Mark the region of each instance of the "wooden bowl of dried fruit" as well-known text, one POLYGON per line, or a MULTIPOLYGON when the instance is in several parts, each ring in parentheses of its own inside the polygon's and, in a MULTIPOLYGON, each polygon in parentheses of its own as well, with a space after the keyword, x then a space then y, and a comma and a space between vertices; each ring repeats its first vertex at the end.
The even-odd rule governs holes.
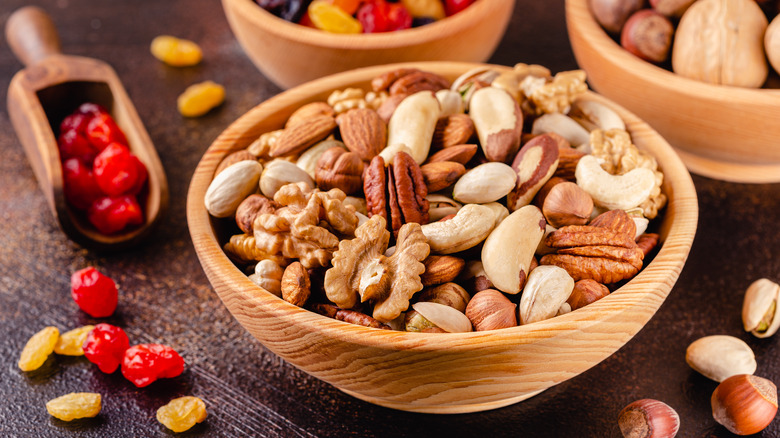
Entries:
MULTIPOLYGON (((588 74, 588 80, 595 90, 633 112, 659 132, 675 149, 691 172, 713 178, 735 182, 760 183, 780 181, 780 123, 780 94, 775 73, 771 73, 763 88, 748 88, 712 84, 684 77, 658 65, 643 60, 627 51, 602 28, 591 13, 588 0, 566 0, 566 16, 570 41, 578 63, 588 74)), ((739 68, 747 72, 751 67, 744 63, 739 68)), ((733 35, 741 34, 733 30, 733 35)))
MULTIPOLYGON (((449 61, 484 62, 490 57, 498 45, 507 27, 515 2, 508 0, 478 0, 461 11, 432 23, 404 30, 373 33, 341 34, 329 32, 283 20, 262 8, 254 0, 221 0, 231 29, 247 55, 262 73, 282 88, 287 88, 334 73, 377 64, 420 61, 449 61)), ((429 12, 438 16, 443 13, 441 9, 429 12)), ((296 7, 307 2, 288 2, 296 7)))
POLYGON ((272 97, 237 120, 213 142, 198 165, 188 193, 187 220, 197 255, 214 289, 238 321, 266 347, 295 366, 353 396, 386 407, 416 412, 457 413, 487 410, 519 402, 589 369, 616 351, 643 327, 669 294, 685 262, 694 237, 698 214, 696 194, 689 173, 669 145, 650 127, 628 111, 586 90, 584 72, 562 72, 553 77, 544 67, 519 64, 515 68, 468 63, 434 62, 368 67, 319 79, 272 97), (357 110, 328 99, 348 88, 373 91, 386 97, 381 105, 364 101, 357 110), (407 93, 388 95, 384 89, 412 73, 423 75, 407 93), (589 154, 570 146, 577 136, 592 129, 589 154), (541 88, 527 97, 517 84, 529 76, 541 88), (624 168, 603 169, 600 159, 624 168), (607 125, 617 129, 610 135, 601 131, 607 125))

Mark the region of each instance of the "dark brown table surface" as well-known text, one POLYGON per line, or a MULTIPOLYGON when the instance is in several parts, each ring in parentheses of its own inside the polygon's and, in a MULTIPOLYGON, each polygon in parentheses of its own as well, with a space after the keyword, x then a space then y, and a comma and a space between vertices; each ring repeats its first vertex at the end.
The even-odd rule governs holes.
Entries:
MULTIPOLYGON (((185 201, 189 181, 201 155, 221 131, 246 111, 279 92, 250 62, 230 32, 218 0, 134 0, 130 1, 36 0, 55 18, 65 53, 97 58, 112 64, 122 80, 158 150, 170 184, 171 206, 156 234, 141 247, 109 256, 84 250, 67 239, 56 224, 11 125, 5 105, 0 108, 0 436, 151 437, 172 434, 155 420, 156 409, 174 396, 197 395, 207 402, 209 418, 187 434, 194 436, 331 437, 416 436, 619 437, 616 419, 621 407, 639 398, 657 398, 673 406, 682 418, 682 437, 722 437, 733 436, 711 418, 709 399, 716 384, 691 370, 685 362, 685 348, 694 340, 704 335, 727 334, 745 340, 757 354, 758 374, 780 383, 780 349, 777 337, 760 340, 742 330, 740 315, 743 293, 752 281, 763 276, 780 281, 780 185, 739 185, 694 176, 700 204, 699 228, 687 264, 669 297, 646 327, 620 350, 594 368, 519 404, 483 413, 452 415, 414 414, 387 409, 359 401, 285 363, 253 339, 225 309, 207 281, 193 249, 185 219, 185 201), (185 374, 138 390, 118 373, 105 375, 83 358, 51 357, 41 371, 25 374, 15 366, 27 338, 48 324, 65 330, 96 321, 77 309, 69 294, 70 273, 85 266, 96 266, 121 284, 119 309, 107 322, 124 327, 133 343, 156 342, 172 345, 187 360, 185 374), (208 78, 226 86, 227 99, 223 106, 200 119, 183 119, 176 110, 176 98, 185 86, 208 78), (206 58, 197 68, 168 68, 149 55, 149 42, 159 34, 172 34, 198 41, 206 58), (105 400, 98 418, 67 424, 47 415, 44 402, 62 394, 82 391, 100 392, 105 400)), ((508 65, 520 62, 544 64, 555 71, 577 68, 566 34, 563 1, 518 0, 509 29, 491 62, 508 65)), ((4 42, 0 46, 0 101, 5 102, 8 82, 21 67, 4 42)), ((0 22, 4 23, 11 12, 29 0, 1 0, 0 22)), ((759 437, 780 437, 780 421, 776 420, 759 437)))

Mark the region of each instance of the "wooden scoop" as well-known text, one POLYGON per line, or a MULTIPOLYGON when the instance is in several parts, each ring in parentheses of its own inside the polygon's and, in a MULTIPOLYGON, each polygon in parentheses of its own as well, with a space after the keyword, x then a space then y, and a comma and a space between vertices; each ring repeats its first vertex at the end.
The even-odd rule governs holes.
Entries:
POLYGON ((121 249, 137 243, 146 236, 167 208, 169 197, 167 180, 161 163, 149 136, 116 73, 109 65, 101 61, 89 58, 63 55, 56 29, 50 17, 40 8, 29 6, 15 11, 8 20, 6 26, 6 38, 13 52, 26 67, 12 78, 8 93, 8 110, 11 120, 49 205, 64 232, 74 241, 85 247, 101 250, 121 249), (84 102, 93 102, 106 107, 128 139, 130 149, 145 165, 148 171, 148 187, 138 197, 144 208, 145 220, 143 225, 112 235, 101 234, 87 220, 84 213, 71 208, 67 203, 64 194, 60 157, 56 137, 59 133, 59 123, 84 102))

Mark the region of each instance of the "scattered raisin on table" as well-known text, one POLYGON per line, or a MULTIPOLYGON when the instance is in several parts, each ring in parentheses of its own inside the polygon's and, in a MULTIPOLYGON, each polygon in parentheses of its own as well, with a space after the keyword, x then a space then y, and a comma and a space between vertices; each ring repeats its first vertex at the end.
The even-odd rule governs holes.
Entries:
POLYGON ((89 333, 95 327, 92 325, 86 325, 61 334, 54 348, 54 352, 59 355, 76 356, 83 356, 84 352, 82 347, 89 333))
POLYGON ((19 368, 23 371, 32 371, 40 368, 53 351, 59 337, 59 330, 55 327, 49 326, 36 333, 28 340, 21 353, 18 363, 19 368))
POLYGON ((158 409, 156 415, 158 421, 174 432, 183 432, 190 429, 196 424, 206 420, 207 414, 205 403, 199 398, 192 396, 184 396, 172 400, 167 404, 158 409))
POLYGON ((102 405, 101 395, 96 393, 87 393, 70 393, 51 400, 46 403, 46 408, 50 415, 63 421, 71 421, 76 419, 96 417, 100 412, 102 405))

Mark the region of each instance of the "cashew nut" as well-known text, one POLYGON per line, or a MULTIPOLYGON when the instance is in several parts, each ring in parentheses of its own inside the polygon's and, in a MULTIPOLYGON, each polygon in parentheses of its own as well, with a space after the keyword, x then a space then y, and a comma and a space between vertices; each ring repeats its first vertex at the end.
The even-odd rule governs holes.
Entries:
POLYGON ((445 117, 451 115, 464 113, 465 109, 465 104, 461 95, 461 94, 455 91, 444 89, 436 92, 435 95, 441 106, 441 113, 438 118, 445 117))
POLYGON ((622 175, 611 175, 603 169, 596 158, 590 155, 586 155, 580 159, 577 165, 575 175, 577 184, 591 196, 596 204, 609 210, 614 209, 620 209, 627 210, 638 206, 649 197, 655 185, 655 176, 652 170, 645 168, 636 168, 622 175))
POLYGON ((475 246, 484 240, 494 228, 496 216, 491 208, 476 204, 467 204, 460 209, 452 219, 422 225, 422 231, 428 241, 431 251, 440 254, 448 254, 458 252, 475 246))

